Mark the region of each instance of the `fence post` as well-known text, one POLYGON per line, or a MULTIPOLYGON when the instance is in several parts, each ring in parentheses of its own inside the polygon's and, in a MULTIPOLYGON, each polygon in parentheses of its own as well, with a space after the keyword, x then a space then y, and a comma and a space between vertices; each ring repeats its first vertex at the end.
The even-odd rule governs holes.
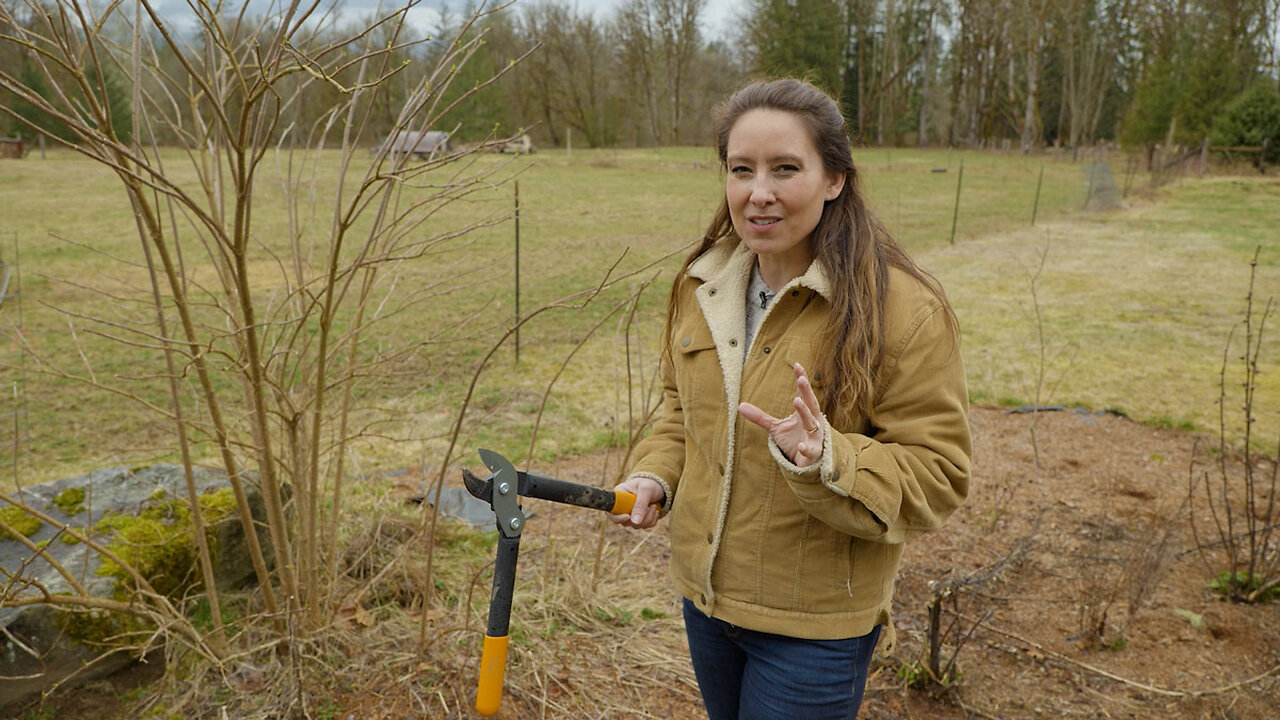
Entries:
POLYGON ((1094 186, 1097 164, 1096 162, 1090 165, 1088 173, 1089 177, 1089 181, 1085 201, 1082 209, 1087 210, 1091 200, 1094 186))
POLYGON ((1209 137, 1205 136, 1203 140, 1200 153, 1198 175, 1202 177, 1206 169, 1209 146, 1209 137))
POLYGON ((520 308, 520 239, 519 220, 520 214, 519 191, 519 183, 517 179, 514 183, 514 233, 515 237, 514 288, 515 327, 514 336, 515 360, 518 365, 520 359, 520 321, 521 317, 520 308))
POLYGON ((1044 163, 1042 162, 1040 167, 1040 171, 1035 196, 1033 207, 1033 211, 1031 219, 1031 226, 1034 227, 1038 212, 1038 205, 1040 197, 1044 173, 1044 163))
POLYGON ((953 222, 951 230, 950 244, 954 245, 958 216, 958 212, 963 178, 964 160, 961 158, 959 169, 955 202, 953 213, 953 222))
POLYGON ((1127 198, 1133 178, 1141 161, 1138 157, 1130 156, 1126 162, 1126 170, 1124 188, 1121 196, 1127 198))

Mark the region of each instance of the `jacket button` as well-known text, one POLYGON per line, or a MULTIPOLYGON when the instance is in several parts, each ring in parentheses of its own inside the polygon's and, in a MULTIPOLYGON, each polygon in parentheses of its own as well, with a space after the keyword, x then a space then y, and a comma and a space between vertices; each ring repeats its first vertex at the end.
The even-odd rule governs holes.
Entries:
POLYGON ((790 294, 791 294, 792 297, 795 297, 799 295, 799 291, 797 290, 792 290, 790 294))
POLYGON ((771 347, 764 347, 763 349, 763 353, 767 355, 771 353, 771 347))
POLYGON ((710 296, 714 296, 716 294, 717 290, 713 288, 708 291, 710 296))
POLYGON ((728 344, 732 347, 736 347, 738 343, 736 339, 731 339, 728 344))
POLYGON ((706 602, 706 598, 705 594, 700 594, 699 598, 700 600, 700 604, 705 605, 707 601, 706 602))
POLYGON ((719 475, 723 476, 725 472, 725 469, 722 463, 717 466, 717 471, 719 475))
POLYGON ((713 534, 709 532, 706 537, 706 540, 708 544, 712 544, 714 540, 713 534))
POLYGON ((682 347, 688 347, 691 343, 691 338, 685 337, 687 338, 682 339, 681 344, 682 347))

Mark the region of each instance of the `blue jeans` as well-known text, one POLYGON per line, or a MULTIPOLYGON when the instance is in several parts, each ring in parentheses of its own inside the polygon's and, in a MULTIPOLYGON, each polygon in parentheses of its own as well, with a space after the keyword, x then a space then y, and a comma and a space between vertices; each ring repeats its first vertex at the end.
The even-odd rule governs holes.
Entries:
POLYGON ((835 640, 810 640, 749 630, 706 616, 685 598, 683 609, 692 662, 709 720, 853 720, 857 715, 862 700, 868 669, 880 632, 879 625, 864 637, 835 640))

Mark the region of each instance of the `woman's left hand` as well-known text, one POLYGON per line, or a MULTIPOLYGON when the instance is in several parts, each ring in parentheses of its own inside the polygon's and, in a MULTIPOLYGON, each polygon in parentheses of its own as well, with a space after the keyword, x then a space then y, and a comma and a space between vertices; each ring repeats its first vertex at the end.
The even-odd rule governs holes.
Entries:
POLYGON ((793 366, 796 377, 796 395, 793 399, 794 413, 782 419, 775 418, 751 403, 741 403, 737 409, 741 416, 765 429, 784 454, 798 467, 810 466, 821 458, 824 442, 824 426, 821 420, 822 415, 818 400, 803 367, 798 362, 793 366))

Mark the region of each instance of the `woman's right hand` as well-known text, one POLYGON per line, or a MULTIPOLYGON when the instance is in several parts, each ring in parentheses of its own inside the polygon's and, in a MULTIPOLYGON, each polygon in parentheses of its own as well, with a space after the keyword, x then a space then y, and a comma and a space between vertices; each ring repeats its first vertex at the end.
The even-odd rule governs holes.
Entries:
POLYGON ((665 492, 660 484, 651 478, 643 476, 636 476, 628 479, 614 488, 615 491, 625 491, 633 494, 637 497, 630 515, 609 515, 610 522, 638 529, 647 529, 653 527, 659 518, 659 511, 665 500, 665 492))

